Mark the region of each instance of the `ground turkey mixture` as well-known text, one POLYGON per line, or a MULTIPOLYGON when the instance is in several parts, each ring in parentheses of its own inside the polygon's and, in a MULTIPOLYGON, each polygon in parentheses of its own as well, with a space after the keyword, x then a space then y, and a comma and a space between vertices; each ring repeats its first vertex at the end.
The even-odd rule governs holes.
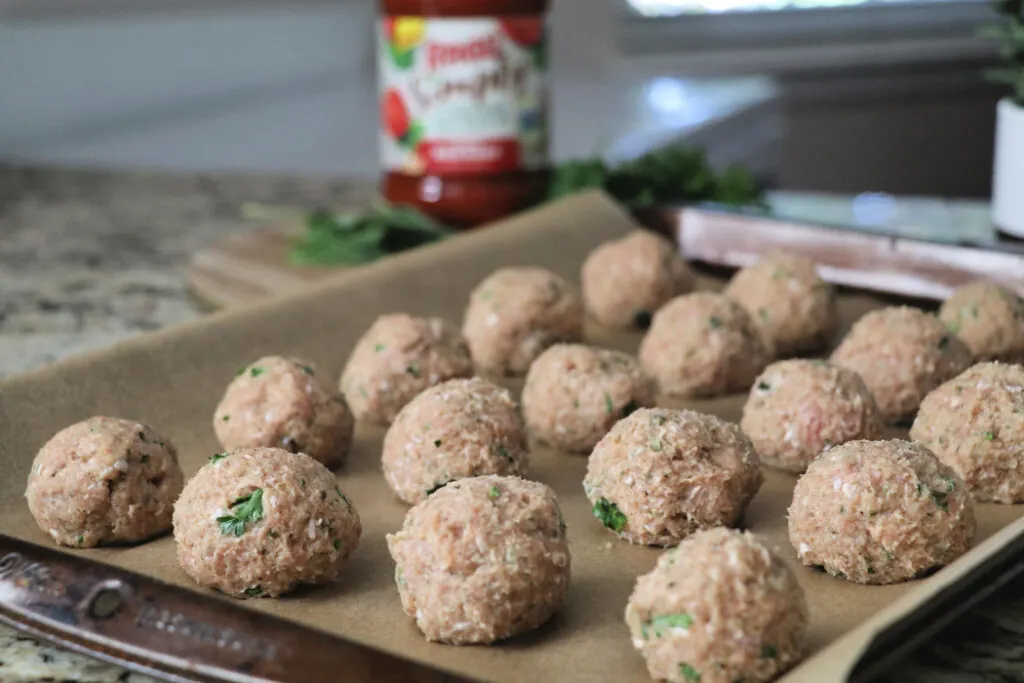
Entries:
POLYGON ((575 344, 559 344, 548 349, 532 364, 527 375, 522 395, 524 417, 531 433, 536 439, 563 451, 579 453, 589 452, 617 421, 641 407, 654 407, 657 391, 654 382, 643 370, 635 358, 625 353, 575 344))
POLYGON ((719 526, 732 526, 739 523, 746 507, 764 482, 754 447, 738 426, 715 417, 694 412, 656 408, 639 410, 618 422, 596 446, 589 459, 584 489, 593 507, 593 513, 607 528, 633 543, 656 546, 673 546, 698 530, 719 526))
POLYGON ((473 376, 473 368, 468 346, 454 325, 440 318, 421 318, 403 314, 388 314, 378 318, 357 343, 341 376, 340 387, 357 419, 376 424, 390 424, 402 407, 423 390, 450 379, 473 376))
POLYGON ((839 321, 835 289, 818 275, 815 264, 806 258, 793 254, 777 252, 764 255, 756 264, 740 270, 734 276, 725 291, 726 295, 744 307, 760 330, 767 345, 776 357, 784 358, 817 350, 828 345, 837 332, 839 321))
POLYGON ((520 376, 526 373, 530 365, 545 349, 558 342, 579 342, 583 334, 584 310, 579 292, 564 279, 545 269, 533 267, 511 267, 499 269, 483 280, 473 291, 464 318, 463 333, 469 344, 477 369, 485 374, 499 376, 520 376))
POLYGON ((401 530, 386 537, 396 568, 395 579, 405 612, 414 619, 427 640, 456 644, 487 644, 531 631, 544 623, 562 606, 570 580, 570 551, 562 515, 553 491, 546 485, 517 478, 492 475, 460 480, 446 486, 409 510, 401 530))
POLYGON ((785 360, 772 364, 756 379, 744 408, 741 428, 754 444, 762 464, 796 473, 802 473, 813 459, 824 450, 849 441, 879 438, 883 425, 872 395, 856 373, 819 360, 785 360))
POLYGON ((695 282, 693 274, 671 240, 647 230, 636 230, 621 238, 604 243, 591 252, 581 269, 582 291, 586 309, 595 320, 604 325, 619 328, 636 327, 645 328, 649 326, 653 315, 660 307, 672 299, 693 290, 695 282))
POLYGON ((141 542, 170 530, 173 505, 183 487, 183 475, 177 460, 177 451, 170 441, 145 424, 130 420, 99 416, 72 425, 60 431, 43 446, 34 459, 26 490, 27 503, 38 525, 56 544, 80 548, 141 542))
POLYGON ((343 494, 330 470, 313 458, 278 448, 244 448, 213 456, 187 484, 174 509, 174 531, 178 560, 187 575, 202 586, 212 587, 236 598, 280 596, 303 584, 328 584, 337 580, 349 555, 357 548, 362 529, 359 517, 351 501, 343 494))
POLYGON ((938 388, 926 397, 910 432, 910 437, 931 449, 938 458, 957 471, 965 481, 974 499, 978 501, 1010 504, 1024 502, 1024 366, 995 363, 983 363, 974 366, 938 388))
POLYGON ((987 282, 974 282, 958 288, 944 303, 938 315, 951 331, 966 343, 974 357, 977 361, 999 360, 1014 363, 1024 363, 1024 298, 1007 287, 987 282))
POLYGON ((674 299, 655 314, 651 327, 641 343, 639 357, 642 366, 657 382, 662 393, 677 397, 691 397, 710 396, 748 390, 756 377, 770 361, 768 351, 750 316, 736 303, 720 294, 709 292, 699 292, 674 299))
POLYGON ((796 485, 789 515, 789 538, 803 564, 820 568, 831 574, 859 584, 888 584, 907 581, 951 562, 966 552, 975 531, 974 509, 967 488, 955 470, 939 461, 928 449, 919 444, 898 440, 882 441, 853 441, 831 449, 812 462, 796 485))
POLYGON ((354 419, 343 396, 330 390, 319 381, 314 366, 307 361, 268 355, 241 369, 228 387, 213 416, 214 430, 223 448, 229 450, 244 447, 280 447, 293 452, 303 452, 330 467, 343 465, 351 447, 354 429, 354 419))
POLYGON ((528 448, 525 427, 515 402, 507 390, 481 378, 451 380, 426 390, 403 408, 386 434, 383 445, 382 464, 386 481, 399 498, 408 503, 418 503, 450 481, 487 474, 525 475, 528 464, 528 448))
POLYGON ((639 578, 624 614, 635 648, 643 654, 652 679, 682 683, 736 683, 763 683, 774 679, 800 661, 805 651, 809 616, 805 596, 791 568, 750 533, 719 528, 696 533, 659 557, 656 568, 639 578))
POLYGON ((934 316, 919 309, 907 307, 890 307, 869 312, 859 319, 832 355, 832 362, 859 374, 873 395, 884 421, 899 422, 912 419, 925 395, 942 383, 966 369, 972 363, 968 348, 934 316))

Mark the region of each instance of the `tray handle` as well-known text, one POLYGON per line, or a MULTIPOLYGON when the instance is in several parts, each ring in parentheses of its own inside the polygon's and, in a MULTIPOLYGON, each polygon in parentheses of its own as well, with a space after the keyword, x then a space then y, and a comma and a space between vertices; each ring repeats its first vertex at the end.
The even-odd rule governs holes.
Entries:
POLYGON ((0 621, 56 645, 164 680, 183 683, 195 681, 284 681, 300 683, 328 680, 362 683, 396 682, 457 683, 467 679, 215 598, 95 561, 0 535, 0 621))

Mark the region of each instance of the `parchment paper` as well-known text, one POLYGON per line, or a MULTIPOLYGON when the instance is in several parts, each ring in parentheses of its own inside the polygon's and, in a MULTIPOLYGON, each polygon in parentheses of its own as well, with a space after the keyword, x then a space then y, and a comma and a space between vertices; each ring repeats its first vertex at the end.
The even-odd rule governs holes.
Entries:
MULTIPOLYGON (((596 245, 635 227, 626 215, 602 195, 581 195, 518 217, 501 226, 412 252, 337 278, 305 294, 252 308, 215 315, 195 324, 164 331, 6 381, 0 389, 0 532, 48 545, 29 514, 23 494, 30 463, 38 448, 58 429, 97 413, 143 420, 167 435, 178 446, 187 477, 219 449, 211 429, 212 411, 237 369, 263 354, 278 353, 307 357, 332 384, 355 342, 379 313, 402 311, 460 321, 469 291, 498 266, 534 264, 547 267, 575 281, 584 256, 596 245)), ((352 459, 338 474, 340 485, 358 507, 365 533, 342 580, 336 586, 307 590, 280 600, 248 600, 245 605, 478 677, 498 681, 648 681, 642 658, 632 649, 622 615, 636 576, 651 569, 659 552, 618 540, 592 517, 582 489, 586 458, 535 449, 531 476, 555 487, 564 510, 571 542, 573 577, 565 611, 536 633, 492 647, 458 647, 427 643, 401 608, 383 535, 399 528, 407 508, 390 493, 380 472, 379 453, 383 429, 359 427, 352 459)), ((823 673, 846 667, 867 637, 855 637, 830 651, 822 648, 901 597, 906 600, 889 611, 894 614, 913 607, 915 591, 922 595, 984 558, 978 552, 927 580, 887 587, 857 586, 802 567, 796 569, 808 595, 812 614, 811 655, 819 655, 793 674, 809 680, 834 680, 823 673)), ((748 510, 744 524, 796 563, 786 537, 785 515, 795 479, 773 472, 748 510)), ((194 588, 176 564, 173 541, 167 537, 139 547, 71 551, 194 588)), ((1021 507, 981 505, 976 544, 1021 515, 1021 507)), ((587 329, 588 342, 636 352, 640 334, 611 334, 592 326, 587 329)), ((745 396, 688 403, 694 408, 738 421, 745 396)), ((841 298, 844 329, 881 299, 846 292, 841 298)), ((722 281, 703 277, 701 288, 720 288, 722 281)), ((518 395, 521 382, 508 382, 518 395)))

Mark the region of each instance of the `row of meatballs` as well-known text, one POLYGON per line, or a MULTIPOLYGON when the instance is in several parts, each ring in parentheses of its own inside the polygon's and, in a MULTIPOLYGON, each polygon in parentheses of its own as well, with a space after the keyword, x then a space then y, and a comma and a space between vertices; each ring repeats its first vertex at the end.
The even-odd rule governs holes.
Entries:
MULTIPOLYGON (((737 524, 763 480, 759 463, 801 473, 790 514, 790 537, 802 561, 863 584, 905 580, 952 560, 966 549, 974 529, 970 497, 1011 502, 1021 497, 1021 367, 979 364, 927 396, 911 436, 933 447, 952 469, 917 443, 861 441, 878 437, 882 421, 911 415, 924 395, 967 362, 942 362, 981 322, 992 329, 980 343, 1011 345, 1018 310, 1002 290, 978 286, 1010 308, 958 302, 958 322, 944 329, 925 313, 903 308, 881 311, 882 324, 861 320, 839 350, 867 326, 851 357, 866 356, 857 372, 840 361, 781 361, 765 368, 769 358, 815 347, 834 334, 834 299, 828 287, 807 278, 825 309, 799 304, 799 260, 777 254, 738 274, 724 296, 704 292, 671 298, 665 287, 637 303, 645 288, 608 264, 603 271, 627 285, 604 290, 604 302, 635 313, 605 323, 651 326, 637 358, 573 343, 583 334, 580 299, 566 282, 541 269, 502 269, 482 283, 472 294, 462 334, 442 320, 384 315, 360 339, 341 377, 342 397, 321 385, 311 364, 270 356, 242 369, 216 410, 213 425, 224 448, 185 487, 172 445, 142 424, 99 417, 64 430, 43 448, 34 464, 27 495, 39 525, 59 543, 77 546, 140 541, 167 530, 172 512, 180 563, 194 580, 240 597, 280 595, 299 584, 333 582, 361 536, 360 518, 326 466, 341 466, 350 447, 355 418, 389 425, 382 455, 385 478, 400 499, 413 504, 401 531, 388 537, 403 607, 430 639, 448 642, 494 642, 542 624, 560 606, 568 585, 570 560, 564 522, 550 488, 527 480, 527 433, 564 451, 592 452, 584 485, 597 519, 631 542, 678 547, 637 583, 626 619, 653 676, 675 680, 767 680, 797 661, 807 619, 798 585, 780 561, 749 535, 720 528, 737 524), (653 409, 655 394, 706 395, 750 388, 741 427, 700 413, 653 409), (758 269, 781 288, 752 310, 732 301, 738 284, 758 269), (473 374, 526 375, 521 413, 509 392, 473 374), (680 582, 677 565, 703 567, 700 576, 733 577, 710 592, 700 581, 680 582), (782 610, 769 619, 755 605, 782 610), (911 408, 880 409, 885 399, 911 408), (999 328, 994 312, 1011 314, 999 328), (879 379, 870 390, 863 376, 879 379)), ((600 291, 591 272, 600 255, 655 246, 661 271, 648 260, 636 272, 690 283, 668 243, 641 233, 595 250, 583 271, 585 307, 599 320, 600 291)))

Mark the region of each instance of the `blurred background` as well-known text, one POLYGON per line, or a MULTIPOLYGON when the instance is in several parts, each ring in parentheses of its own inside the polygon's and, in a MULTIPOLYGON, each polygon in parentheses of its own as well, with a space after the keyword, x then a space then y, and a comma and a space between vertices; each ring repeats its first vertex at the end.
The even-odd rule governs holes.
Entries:
MULTIPOLYGON (((982 0, 895 0, 554 0, 552 15, 553 152, 558 158, 604 150, 627 155, 651 144, 651 136, 686 128, 704 128, 698 140, 716 161, 745 163, 780 188, 837 192, 872 191, 987 198, 991 190, 995 103, 1006 90, 986 83, 980 72, 994 59, 995 47, 976 38, 977 26, 993 19, 991 8, 982 0)), ((0 0, 0 162, 71 166, 152 167, 194 171, 270 171, 372 178, 377 171, 373 25, 378 10, 372 0, 0 0)))

